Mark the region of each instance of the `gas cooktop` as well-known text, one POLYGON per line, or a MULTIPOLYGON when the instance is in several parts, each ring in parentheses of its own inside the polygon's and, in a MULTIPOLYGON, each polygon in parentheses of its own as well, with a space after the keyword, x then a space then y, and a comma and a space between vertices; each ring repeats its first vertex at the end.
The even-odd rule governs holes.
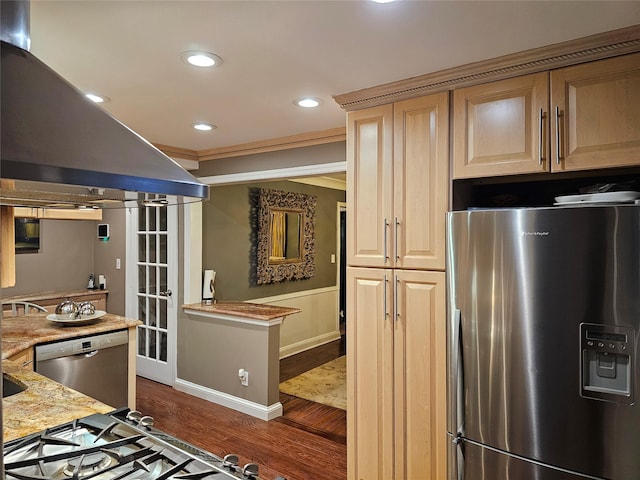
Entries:
MULTIPOLYGON (((237 455, 227 455, 221 458, 153 428, 153 419, 138 412, 121 409, 105 415, 96 414, 6 443, 4 447, 4 462, 5 478, 15 478, 21 480, 95 479, 100 480, 142 480, 230 478, 235 479, 259 480, 258 465, 251 463, 239 467, 237 455)), ((286 480, 279 476, 276 480, 286 480)))

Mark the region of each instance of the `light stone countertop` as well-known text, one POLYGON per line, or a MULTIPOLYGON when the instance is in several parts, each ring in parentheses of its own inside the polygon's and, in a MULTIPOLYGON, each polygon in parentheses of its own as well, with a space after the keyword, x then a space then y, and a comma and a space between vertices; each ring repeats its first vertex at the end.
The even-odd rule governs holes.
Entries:
POLYGON ((14 362, 3 360, 2 365, 2 372, 27 388, 23 392, 4 398, 2 404, 3 441, 5 442, 44 430, 48 428, 96 413, 110 413, 114 408, 51 380, 39 374, 19 366, 14 362))
POLYGON ((266 321, 273 320, 282 317, 301 312, 301 309, 264 304, 260 304, 245 302, 218 302, 208 305, 203 302, 199 303, 183 305, 183 310, 194 310, 212 314, 221 314, 266 321))
POLYGON ((73 298, 79 296, 97 294, 108 294, 110 290, 102 289, 104 290, 96 289, 83 289, 85 290, 61 291, 53 291, 28 294, 16 295, 8 297, 2 297, 2 302, 23 301, 33 302, 37 303, 38 301, 63 298, 73 298))
POLYGON ((2 318, 2 373, 28 388, 24 391, 3 399, 2 406, 3 428, 3 440, 7 441, 41 431, 47 428, 95 413, 108 413, 114 408, 60 384, 6 359, 11 356, 41 343, 130 328, 137 326, 143 322, 107 313, 90 324, 75 326, 63 326, 46 319, 47 313, 2 318))
POLYGON ((66 326, 51 321, 46 318, 48 313, 41 313, 2 318, 2 359, 6 359, 37 344, 67 339, 134 327, 142 323, 141 321, 128 318, 108 313, 89 324, 73 326, 66 326))

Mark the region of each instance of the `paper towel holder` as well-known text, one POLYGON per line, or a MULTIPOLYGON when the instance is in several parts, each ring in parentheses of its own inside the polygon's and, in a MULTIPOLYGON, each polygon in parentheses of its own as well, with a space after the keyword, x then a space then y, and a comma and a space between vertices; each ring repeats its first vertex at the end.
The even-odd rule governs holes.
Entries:
POLYGON ((211 305, 214 301, 215 292, 214 285, 215 276, 216 272, 212 270, 204 270, 203 283, 202 296, 203 302, 207 305, 211 305))

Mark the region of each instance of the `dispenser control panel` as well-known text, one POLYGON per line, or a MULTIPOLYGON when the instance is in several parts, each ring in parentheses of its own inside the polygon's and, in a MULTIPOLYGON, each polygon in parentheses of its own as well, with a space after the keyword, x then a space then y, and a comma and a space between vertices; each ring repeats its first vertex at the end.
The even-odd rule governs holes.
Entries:
POLYGON ((620 403, 630 404, 634 403, 634 397, 632 385, 634 362, 633 354, 635 337, 633 328, 624 326, 582 323, 580 327, 581 361, 581 395, 584 397, 620 403))

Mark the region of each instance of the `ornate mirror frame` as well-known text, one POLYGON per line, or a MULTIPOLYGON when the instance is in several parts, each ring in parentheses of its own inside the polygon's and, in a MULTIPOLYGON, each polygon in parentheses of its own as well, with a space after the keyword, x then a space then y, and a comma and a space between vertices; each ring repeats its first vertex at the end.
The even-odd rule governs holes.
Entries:
POLYGON ((315 273, 315 213, 317 202, 316 196, 298 193, 267 189, 259 189, 258 196, 258 215, 256 280, 259 285, 291 280, 299 280, 311 278, 315 273), (273 210, 301 213, 301 230, 300 258, 281 260, 270 260, 271 246, 271 214, 273 210))

